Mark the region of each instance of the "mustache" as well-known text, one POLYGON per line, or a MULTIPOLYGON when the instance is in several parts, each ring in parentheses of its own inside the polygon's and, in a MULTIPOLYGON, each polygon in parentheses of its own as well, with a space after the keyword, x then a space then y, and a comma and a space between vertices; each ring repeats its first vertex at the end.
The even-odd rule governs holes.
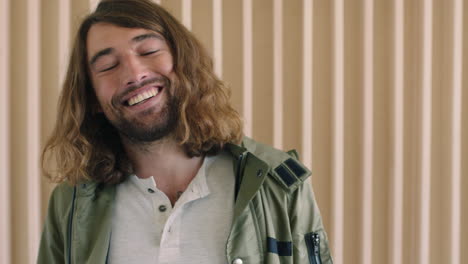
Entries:
POLYGON ((120 94, 115 97, 114 98, 112 104, 117 105, 121 103, 123 98, 130 93, 131 93, 147 85, 152 84, 162 84, 165 88, 169 88, 171 84, 171 83, 170 79, 164 76, 160 76, 162 77, 156 77, 148 79, 146 79, 138 83, 131 85, 124 91, 120 94))

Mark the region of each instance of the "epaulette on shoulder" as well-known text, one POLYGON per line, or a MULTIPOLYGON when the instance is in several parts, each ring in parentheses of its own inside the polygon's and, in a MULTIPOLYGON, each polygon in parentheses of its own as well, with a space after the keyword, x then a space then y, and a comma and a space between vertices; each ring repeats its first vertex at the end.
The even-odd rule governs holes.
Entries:
POLYGON ((307 179, 311 174, 309 170, 294 158, 289 158, 277 166, 272 170, 274 171, 273 175, 276 179, 280 181, 283 186, 289 189, 295 189, 307 179))
POLYGON ((249 138, 245 138, 243 144, 246 148, 259 158, 266 162, 271 168, 270 174, 286 191, 293 191, 305 181, 311 174, 310 170, 305 167, 298 159, 298 154, 296 150, 292 150, 285 152, 263 144, 256 142, 249 138))

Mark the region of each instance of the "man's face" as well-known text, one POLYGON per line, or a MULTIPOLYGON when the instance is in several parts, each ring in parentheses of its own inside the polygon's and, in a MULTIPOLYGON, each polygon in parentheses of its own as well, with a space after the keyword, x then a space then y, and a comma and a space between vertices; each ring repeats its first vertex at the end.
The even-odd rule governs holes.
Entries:
POLYGON ((177 100, 172 96, 174 87, 172 86, 175 75, 173 71, 173 59, 169 48, 164 38, 159 34, 150 30, 139 28, 126 28, 104 23, 97 23, 90 28, 87 38, 87 54, 91 80, 99 103, 100 109, 111 123, 121 134, 134 141, 147 142, 154 141, 164 137, 172 131, 177 121, 177 100))

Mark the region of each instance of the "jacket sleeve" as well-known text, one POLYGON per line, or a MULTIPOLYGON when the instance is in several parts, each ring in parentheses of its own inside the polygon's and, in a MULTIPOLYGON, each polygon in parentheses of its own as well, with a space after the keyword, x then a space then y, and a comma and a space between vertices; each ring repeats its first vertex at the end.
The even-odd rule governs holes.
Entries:
POLYGON ((321 215, 315 199, 310 181, 305 181, 296 191, 291 194, 289 211, 291 228, 293 243, 293 263, 314 264, 331 264, 333 263, 328 243, 328 238, 325 230, 323 226, 321 215))
POLYGON ((49 201, 48 210, 42 234, 39 249, 37 263, 51 264, 56 263, 66 263, 65 258, 65 239, 64 232, 67 228, 67 217, 65 216, 67 199, 64 199, 66 195, 64 192, 67 187, 58 185, 54 190, 49 201))

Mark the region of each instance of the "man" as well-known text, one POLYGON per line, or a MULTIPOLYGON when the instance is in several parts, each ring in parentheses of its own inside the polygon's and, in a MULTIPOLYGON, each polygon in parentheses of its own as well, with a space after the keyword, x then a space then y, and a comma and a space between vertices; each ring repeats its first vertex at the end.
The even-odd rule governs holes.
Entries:
POLYGON ((288 154, 243 137, 240 118, 229 102, 229 91, 213 73, 211 60, 194 36, 161 7, 148 0, 108 0, 100 3, 96 11, 83 20, 75 41, 69 67, 59 103, 59 116, 53 133, 44 150, 43 161, 45 171, 58 185, 52 194, 39 252, 38 263, 332 263, 327 238, 308 178, 310 172, 298 162, 294 153, 288 154))

